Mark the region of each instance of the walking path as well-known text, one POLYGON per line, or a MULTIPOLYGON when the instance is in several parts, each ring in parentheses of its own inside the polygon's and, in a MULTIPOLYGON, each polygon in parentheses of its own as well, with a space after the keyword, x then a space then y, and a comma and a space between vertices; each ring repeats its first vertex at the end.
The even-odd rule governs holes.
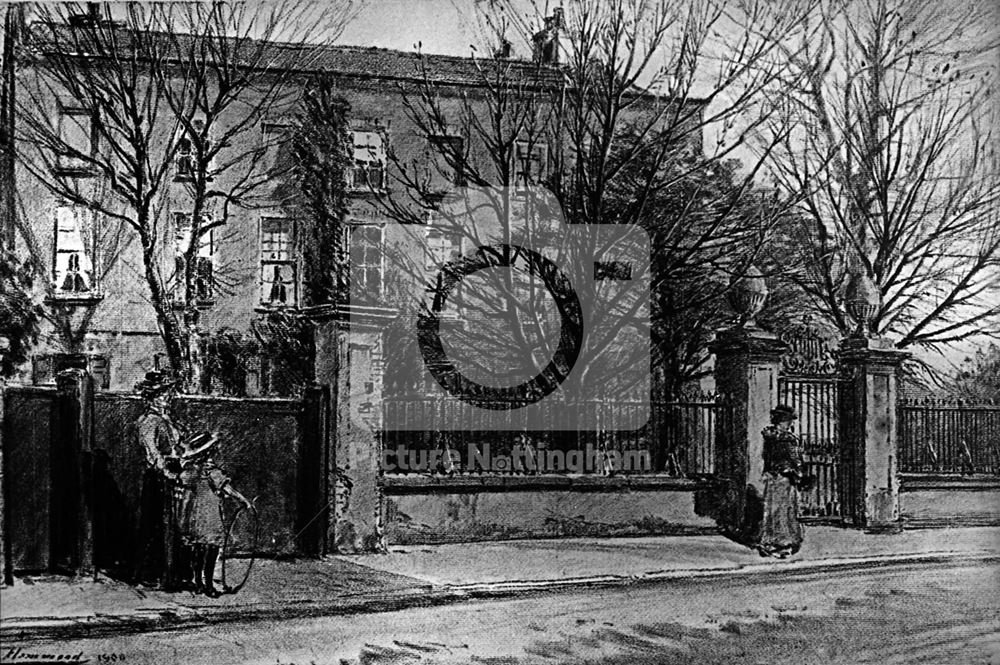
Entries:
POLYGON ((941 562, 1000 559, 1000 529, 987 527, 904 531, 894 535, 872 535, 836 527, 808 527, 802 552, 784 561, 765 558, 720 536, 693 536, 513 541, 390 548, 389 554, 327 557, 320 560, 256 561, 248 583, 238 594, 212 599, 187 592, 175 593, 138 589, 104 577, 80 579, 52 576, 17 577, 14 585, 0 590, 0 641, 11 642, 103 635, 169 629, 221 621, 275 620, 296 617, 383 611, 456 602, 472 599, 606 586, 705 579, 741 575, 813 575, 835 570, 874 566, 926 565, 941 562))

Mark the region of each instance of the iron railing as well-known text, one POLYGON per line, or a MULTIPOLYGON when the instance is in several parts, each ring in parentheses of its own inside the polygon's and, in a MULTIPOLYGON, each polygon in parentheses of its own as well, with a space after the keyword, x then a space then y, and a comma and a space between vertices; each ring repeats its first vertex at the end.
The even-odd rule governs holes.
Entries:
POLYGON ((899 472, 906 473, 980 474, 1000 475, 1000 404, 990 403, 974 404, 958 400, 926 398, 901 401, 899 409, 899 472))
POLYGON ((554 426, 547 431, 529 431, 524 427, 517 409, 497 411, 508 421, 490 431, 435 431, 405 428, 405 422, 429 422, 431 413, 438 417, 462 417, 462 411, 473 407, 452 397, 422 396, 386 399, 383 403, 383 422, 396 423, 394 428, 383 431, 383 445, 393 464, 383 471, 390 474, 423 473, 524 473, 663 474, 675 477, 705 477, 714 473, 716 430, 721 419, 731 412, 730 403, 714 394, 695 392, 674 400, 653 403, 627 400, 591 400, 565 410, 565 404, 551 404, 552 416, 545 420, 554 426), (572 423, 560 421, 560 414, 572 411, 584 406, 596 417, 597 427, 584 431, 573 430, 572 423), (513 457, 508 468, 503 468, 503 457, 513 457), (524 460, 526 452, 536 462, 533 466, 524 460), (442 459, 443 451, 449 451, 451 463, 442 459), (484 462, 498 459, 502 464, 494 466, 484 462), (401 468, 400 454, 406 458, 406 468, 401 468), (430 451, 440 451, 435 458, 430 451))

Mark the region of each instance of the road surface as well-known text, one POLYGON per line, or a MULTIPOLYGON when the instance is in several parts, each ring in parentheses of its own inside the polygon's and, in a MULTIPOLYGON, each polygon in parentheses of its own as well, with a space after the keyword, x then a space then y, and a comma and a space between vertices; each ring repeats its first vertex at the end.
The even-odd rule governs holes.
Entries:
MULTIPOLYGON (((666 664, 671 663, 795 663, 885 663, 1000 664, 1000 563, 932 565, 803 576, 795 579, 755 578, 682 582, 548 594, 511 600, 483 601, 386 613, 268 623, 229 624, 133 636, 30 645, 32 653, 81 654, 92 663, 157 664, 184 663, 292 665, 467 663, 503 664, 562 663, 666 664)), ((3 644, 3 653, 18 645, 3 644)))

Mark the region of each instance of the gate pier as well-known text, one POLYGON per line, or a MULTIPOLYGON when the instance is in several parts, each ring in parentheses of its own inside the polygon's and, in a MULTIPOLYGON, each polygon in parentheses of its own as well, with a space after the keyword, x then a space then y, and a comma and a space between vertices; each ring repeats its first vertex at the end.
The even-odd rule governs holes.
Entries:
POLYGON ((895 532, 901 530, 899 502, 898 447, 899 433, 897 408, 898 394, 898 369, 910 354, 895 349, 885 340, 854 337, 844 340, 840 348, 839 360, 843 381, 840 424, 843 455, 842 468, 845 516, 855 527, 874 532, 895 532))
POLYGON ((716 356, 715 373, 717 391, 732 401, 731 416, 718 423, 716 473, 725 482, 718 520, 722 528, 737 540, 748 542, 753 538, 762 504, 763 482, 763 430, 770 422, 770 412, 777 405, 780 364, 787 345, 772 334, 756 328, 738 328, 719 332, 711 349, 716 356))

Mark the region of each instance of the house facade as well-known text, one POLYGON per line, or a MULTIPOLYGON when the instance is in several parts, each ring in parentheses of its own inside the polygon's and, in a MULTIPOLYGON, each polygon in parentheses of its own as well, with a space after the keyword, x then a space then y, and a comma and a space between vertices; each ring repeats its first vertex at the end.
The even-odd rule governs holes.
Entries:
MULTIPOLYGON (((51 125, 73 154, 53 154, 27 165, 31 154, 44 155, 45 147, 19 145, 20 160, 16 168, 17 220, 14 236, 17 253, 35 258, 40 276, 37 295, 48 313, 31 362, 23 367, 18 380, 24 383, 48 384, 65 364, 83 353, 100 389, 128 391, 149 370, 165 362, 163 337, 143 271, 143 244, 129 224, 74 201, 47 185, 43 168, 55 173, 70 190, 96 192, 117 184, 74 155, 96 154, 109 147, 100 143, 95 126, 102 119, 69 91, 50 92, 51 125)), ((441 156, 452 150, 472 163, 490 161, 487 148, 470 139, 459 124, 439 123, 432 129, 415 117, 414 106, 429 95, 456 118, 487 105, 488 64, 467 58, 346 46, 316 47, 308 62, 286 79, 287 97, 298 101, 312 76, 322 72, 349 106, 349 145, 347 237, 354 278, 369 283, 376 299, 384 297, 394 269, 385 248, 409 242, 413 232, 402 228, 400 217, 387 212, 385 197, 405 199, 403 170, 443 193, 466 186, 467 173, 441 156)), ((313 303, 306 301, 303 249, 310 237, 309 216, 287 166, 292 158, 289 137, 301 118, 301 107, 292 102, 269 109, 227 140, 214 159, 222 163, 230 152, 250 155, 254 176, 266 180, 254 193, 252 205, 210 206, 203 213, 202 224, 215 227, 200 234, 195 265, 198 330, 205 336, 224 329, 245 333, 258 321, 277 311, 296 312, 313 303)), ((161 194, 156 261, 168 296, 184 306, 181 256, 192 235, 190 187, 196 152, 193 142, 182 135, 170 160, 171 173, 161 194)), ((534 85, 539 94, 555 100, 564 80, 558 65, 557 20, 538 35, 550 45, 538 44, 532 60, 502 60, 504 79, 534 85)), ((522 186, 545 181, 554 148, 536 137, 512 145, 511 179, 522 186)), ((461 241, 427 225, 424 241, 439 261, 462 252, 461 241)), ((45 68, 34 69, 26 57, 16 75, 19 96, 40 89, 36 81, 45 68)), ((246 174, 221 170, 213 186, 224 190, 246 174)), ((260 373, 247 382, 250 395, 269 391, 260 373)), ((179 131, 166 113, 163 132, 179 131)), ((185 131, 200 131, 197 115, 185 131)), ((228 122, 224 116, 214 122, 224 132, 228 122)), ((417 209, 414 218, 434 216, 417 209)), ((280 52, 284 45, 265 45, 280 52)))

